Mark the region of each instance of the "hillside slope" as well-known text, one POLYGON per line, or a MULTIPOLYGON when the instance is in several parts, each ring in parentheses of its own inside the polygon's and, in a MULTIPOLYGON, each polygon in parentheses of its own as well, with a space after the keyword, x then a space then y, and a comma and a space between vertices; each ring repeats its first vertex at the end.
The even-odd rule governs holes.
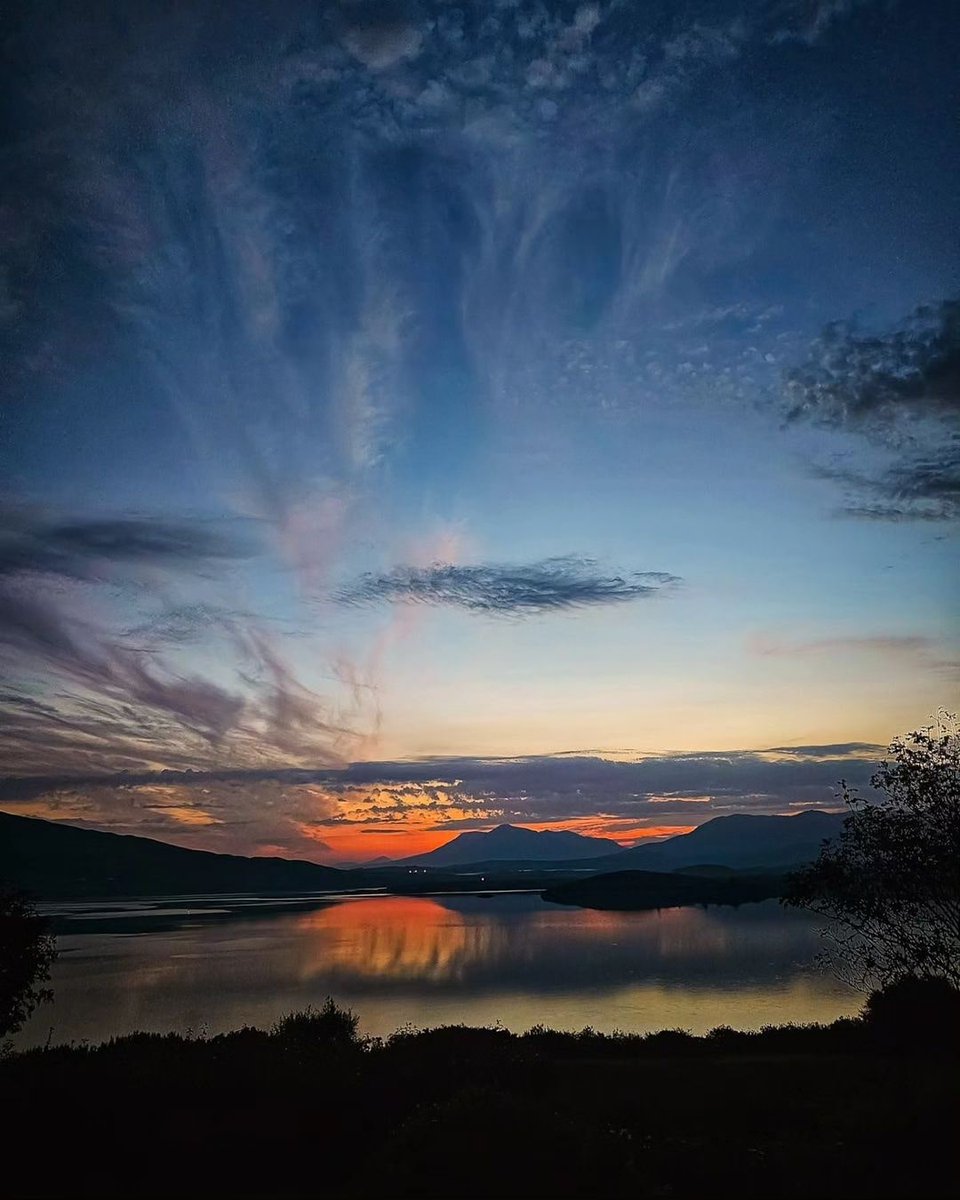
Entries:
POLYGON ((0 812, 0 883, 16 887, 42 898, 94 897, 246 891, 283 892, 344 887, 349 876, 339 870, 305 861, 265 857, 250 858, 186 849, 143 837, 108 833, 0 812))

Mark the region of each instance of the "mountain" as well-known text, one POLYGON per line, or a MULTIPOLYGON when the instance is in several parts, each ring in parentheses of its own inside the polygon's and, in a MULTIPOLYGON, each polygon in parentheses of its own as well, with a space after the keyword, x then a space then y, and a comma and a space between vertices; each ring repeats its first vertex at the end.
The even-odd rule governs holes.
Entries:
POLYGON ((633 847, 605 860, 601 866, 610 870, 636 869, 654 871, 671 871, 679 868, 716 864, 739 869, 755 867, 787 867, 816 858, 822 842, 838 835, 846 814, 809 810, 790 816, 736 814, 714 818, 688 833, 659 842, 633 847))
POLYGON ((369 860, 356 861, 344 860, 336 860, 336 867, 341 870, 350 870, 374 868, 380 868, 394 865, 395 860, 385 855, 381 855, 369 860))
POLYGON ((588 837, 567 831, 538 831, 502 824, 489 832, 469 832, 461 834, 432 852, 396 861, 393 866, 444 867, 496 862, 545 862, 592 858, 609 855, 619 850, 617 844, 608 839, 588 837))
POLYGON ((0 812, 0 883, 17 887, 40 898, 87 897, 244 892, 288 892, 325 890, 345 887, 349 877, 339 870, 306 861, 267 857, 246 857, 191 850, 139 836, 113 834, 0 812))

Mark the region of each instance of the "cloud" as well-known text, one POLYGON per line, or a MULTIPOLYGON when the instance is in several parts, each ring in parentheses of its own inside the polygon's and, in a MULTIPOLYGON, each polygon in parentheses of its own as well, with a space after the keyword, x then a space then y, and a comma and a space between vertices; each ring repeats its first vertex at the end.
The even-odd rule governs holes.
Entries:
POLYGON ((600 574, 595 560, 565 556, 526 565, 457 565, 438 562, 427 568, 399 567, 383 574, 367 574, 337 594, 340 601, 347 604, 365 604, 394 601, 463 608, 470 611, 514 615, 528 615, 618 603, 652 597, 681 583, 678 577, 660 572, 639 572, 620 577, 600 574))
POLYGON ((747 648, 750 653, 763 657, 790 658, 856 656, 878 660, 899 660, 902 668, 914 673, 929 672, 949 681, 949 686, 954 687, 960 672, 960 658, 956 648, 933 637, 908 634, 880 634, 845 635, 807 640, 757 634, 748 639, 747 648))
POLYGON ((146 567, 179 570, 199 570, 248 557, 254 552, 251 546, 235 536, 225 534, 220 523, 206 521, 178 522, 160 518, 132 517, 67 521, 50 519, 31 509, 0 509, 0 577, 27 574, 57 575, 76 580, 107 578, 121 567, 146 567))
POLYGON ((878 334, 861 333, 853 323, 834 322, 813 345, 808 362, 787 372, 784 378, 785 415, 788 424, 802 422, 863 437, 889 459, 870 471, 840 463, 813 467, 814 474, 844 486, 848 497, 838 514, 869 520, 912 521, 944 521, 960 517, 960 301, 954 299, 918 308, 894 329, 878 334))
POLYGON ((788 372, 784 380, 787 421, 805 420, 825 427, 861 431, 884 441, 899 444, 912 433, 901 425, 905 418, 937 420, 960 417, 960 300, 952 299, 939 304, 919 307, 895 329, 879 334, 861 333, 853 322, 836 322, 828 326, 812 347, 809 362, 788 372))
POLYGON ((935 639, 926 636, 882 634, 841 636, 801 641, 791 641, 759 636, 751 640, 750 647, 754 653, 765 656, 801 656, 809 654, 852 652, 887 655, 904 655, 910 657, 925 656, 937 647, 935 639))
POLYGON ((809 46, 816 44, 836 22, 849 15, 857 9, 872 4, 876 0, 788 0, 788 4, 779 6, 779 13, 785 21, 783 26, 774 30, 769 39, 775 43, 797 41, 809 46))
MULTIPOLYGON (((251 527, 312 603, 324 600, 350 546, 385 540, 382 497, 418 474, 420 452, 469 474, 482 437, 462 439, 457 454, 436 453, 453 410, 511 448, 566 435, 565 415, 666 401, 685 388, 738 397, 767 348, 728 346, 732 383, 721 383, 719 337, 657 340, 678 312, 670 287, 686 295, 749 256, 797 152, 794 139, 769 137, 765 115, 733 88, 737 55, 768 53, 772 19, 736 4, 714 19, 698 4, 641 8, 625 3, 401 5, 269 5, 247 22, 218 7, 181 5, 159 19, 149 6, 131 6, 123 28, 104 10, 38 6, 19 22, 11 44, 21 137, 9 148, 1 314, 9 399, 32 415, 10 429, 55 429, 106 432, 66 455, 60 488, 99 486, 97 454, 122 454, 125 439, 171 474, 145 487, 202 486, 247 524, 162 521, 125 513, 73 521, 34 512, 20 515, 0 538, 0 574, 12 582, 5 664, 15 655, 19 679, 0 721, 3 761, 25 770, 138 768, 219 761, 339 761, 358 752, 348 707, 316 694, 309 673, 323 656, 312 642, 293 663, 242 595, 180 593, 175 575, 217 575, 250 553, 230 532, 251 527), (115 593, 73 584, 135 582, 162 574, 145 611, 120 611, 115 593)), ((518 615, 643 598, 676 585, 667 574, 612 576, 573 559, 519 566, 406 567, 358 581, 350 603, 395 599, 518 615)), ((779 118, 810 147, 806 99, 778 96, 779 118)), ((810 4, 776 5, 776 29, 806 29, 810 4)), ((911 485, 942 497, 944 484, 931 457, 911 485)), ((818 5, 815 36, 850 5, 818 5)), ((251 591, 294 603, 261 574, 251 591)), ((116 478, 135 479, 138 456, 116 478)))
POLYGON ((244 709, 244 699, 196 676, 161 677, 135 653, 120 649, 97 636, 97 632, 65 617, 55 605, 34 595, 27 597, 0 593, 0 648, 15 660, 25 660, 33 670, 41 665, 84 688, 101 691, 111 697, 166 712, 181 721, 184 726, 216 741, 235 725, 244 709))
POLYGON ((132 772, 104 776, 0 780, 0 804, 4 809, 134 832, 145 820, 181 842, 186 829, 192 845, 212 849, 275 845, 302 854, 307 840, 355 832, 455 831, 504 822, 548 826, 590 821, 592 832, 617 837, 660 831, 671 824, 687 826, 730 812, 782 813, 805 807, 836 808, 839 779, 865 790, 883 748, 861 743, 656 755, 621 762, 583 755, 512 758, 433 758, 410 762, 363 762, 340 768, 281 768, 132 772))
POLYGON ((402 20, 385 20, 353 24, 344 34, 344 43, 353 56, 373 71, 382 71, 404 60, 416 57, 420 50, 422 38, 421 31, 414 25, 402 20))
MULTIPOLYGON (((11 154, 7 257, 11 305, 19 314, 11 357, 12 391, 24 399, 92 370, 133 362, 140 399, 175 413, 193 455, 218 481, 232 473, 229 501, 263 521, 297 570, 311 554, 330 562, 365 484, 403 437, 403 419, 437 380, 437 342, 444 341, 453 371, 473 375, 478 399, 504 404, 562 396, 610 406, 664 390, 664 379, 642 379, 632 351, 657 299, 681 268, 739 258, 753 245, 782 165, 768 144, 760 171, 725 170, 724 161, 753 161, 758 130, 704 119, 662 115, 711 72, 725 96, 724 69, 739 55, 769 45, 771 14, 737 5, 708 22, 699 4, 669 6, 662 14, 619 3, 450 6, 429 1, 412 7, 392 3, 273 6, 249 24, 187 5, 159 22, 148 7, 131 9, 129 37, 106 14, 44 13, 22 24, 16 43, 24 75, 44 69, 47 86, 23 96, 25 134, 11 154), (208 48, 201 77, 192 47, 208 48)), ((810 5, 775 5, 776 29, 806 28, 810 5)), ((835 1, 831 21, 847 10, 835 1)))
POLYGON ((88 784, 59 783, 35 798, 10 806, 10 810, 90 828, 157 838, 187 847, 223 853, 267 853, 321 860, 328 859, 330 848, 318 833, 317 822, 331 812, 336 803, 315 787, 292 787, 280 780, 250 778, 239 785, 207 776, 187 785, 160 774, 140 779, 124 779, 88 784))
POLYGON ((193 767, 216 761, 244 764, 274 760, 341 763, 364 743, 354 721, 365 698, 357 689, 340 705, 319 694, 302 680, 269 630, 256 620, 229 618, 223 609, 217 628, 218 640, 229 652, 214 680, 164 655, 165 639, 116 637, 90 614, 82 617, 58 593, 40 594, 35 588, 0 589, 0 661, 9 682, 0 699, 0 769, 37 772, 86 766, 93 770, 138 769, 160 762, 193 767))

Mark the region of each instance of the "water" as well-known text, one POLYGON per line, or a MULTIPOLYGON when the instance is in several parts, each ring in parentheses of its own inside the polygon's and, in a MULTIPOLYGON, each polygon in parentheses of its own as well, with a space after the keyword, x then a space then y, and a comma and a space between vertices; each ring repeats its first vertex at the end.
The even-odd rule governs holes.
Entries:
POLYGON ((811 965, 821 944, 814 919, 772 901, 736 907, 679 908, 637 913, 608 913, 547 904, 536 895, 512 893, 489 896, 314 898, 279 903, 248 897, 58 906, 59 957, 51 979, 56 1001, 38 1011, 16 1041, 20 1046, 85 1039, 94 1042, 135 1030, 215 1033, 249 1024, 268 1027, 282 1014, 332 997, 360 1014, 362 1031, 383 1036, 404 1025, 427 1027, 444 1023, 495 1024, 520 1031, 538 1023, 561 1029, 645 1031, 682 1027, 698 1034, 722 1023, 744 1030, 787 1021, 828 1021, 857 1011, 863 999, 811 965))

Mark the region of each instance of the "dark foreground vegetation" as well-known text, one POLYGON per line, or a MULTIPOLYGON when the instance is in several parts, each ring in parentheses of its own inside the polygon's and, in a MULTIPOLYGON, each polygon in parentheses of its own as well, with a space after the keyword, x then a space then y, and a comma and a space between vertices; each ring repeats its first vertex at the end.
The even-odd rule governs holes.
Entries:
POLYGON ((626 871, 594 876, 587 879, 561 883, 544 891, 543 898, 548 901, 597 909, 628 911, 687 905, 736 905, 784 896, 787 886, 787 876, 732 871, 717 867, 712 874, 704 867, 701 874, 626 871))
POLYGON ((0 1105, 4 1113, 4 1193, 16 1197, 518 1197, 912 1197, 953 1195, 957 1176, 958 993, 913 981, 872 997, 864 1017, 827 1026, 772 1027, 755 1034, 719 1029, 702 1039, 677 1031, 637 1036, 448 1027, 423 1032, 401 1031, 385 1041, 359 1038, 354 1017, 333 1005, 288 1017, 269 1032, 249 1028, 209 1039, 138 1034, 95 1047, 59 1047, 11 1055, 0 1064, 0 1105))

